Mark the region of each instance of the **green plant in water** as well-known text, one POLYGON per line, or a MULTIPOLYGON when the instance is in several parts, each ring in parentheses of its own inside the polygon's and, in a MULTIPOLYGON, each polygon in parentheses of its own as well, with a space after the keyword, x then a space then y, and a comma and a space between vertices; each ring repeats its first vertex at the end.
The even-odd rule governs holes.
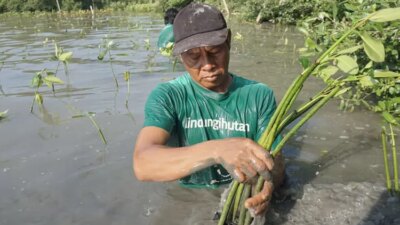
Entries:
POLYGON ((172 60, 173 68, 173 72, 175 71, 178 58, 173 56, 173 50, 174 44, 173 42, 169 42, 165 47, 166 48, 160 48, 160 51, 161 55, 171 58, 169 59, 172 60))
MULTIPOLYGON (((62 63, 64 67, 65 74, 68 78, 69 74, 68 65, 70 60, 72 59, 73 52, 69 51, 70 52, 65 52, 63 48, 58 46, 57 43, 54 43, 55 50, 55 54, 54 57, 60 62, 58 63, 62 63)), ((58 70, 58 65, 57 68, 58 70)))
MULTIPOLYGON (((267 150, 271 149, 271 156, 276 156, 285 144, 298 130, 305 123, 323 106, 331 99, 343 95, 351 89, 351 85, 355 82, 360 85, 367 85, 366 76, 364 73, 365 69, 360 69, 355 59, 349 55, 349 46, 343 46, 345 40, 348 38, 353 40, 356 39, 354 46, 358 46, 360 41, 371 60, 383 60, 385 53, 382 49, 379 41, 370 37, 369 32, 362 29, 370 22, 380 23, 400 19, 400 8, 394 8, 392 9, 384 9, 373 13, 363 18, 352 22, 352 26, 344 30, 327 50, 322 52, 320 47, 310 39, 307 40, 308 48, 318 52, 320 55, 313 64, 308 57, 314 54, 304 55, 300 58, 300 62, 304 69, 302 73, 296 78, 286 92, 273 115, 266 129, 258 141, 259 144, 267 150), (302 88, 304 83, 310 76, 311 75, 323 78, 326 82, 326 87, 307 102, 295 110, 290 111, 302 88), (272 150, 272 145, 277 136, 290 124, 301 116, 300 118, 286 133, 282 140, 272 150), (334 78, 333 75, 340 69, 345 75, 334 78)), ((244 188, 237 181, 233 181, 231 188, 223 208, 218 225, 223 225, 227 223, 246 225, 250 224, 251 218, 250 212, 244 208, 244 201, 251 195, 247 183, 244 188)), ((262 189, 264 182, 264 178, 260 176, 259 177, 253 194, 257 194, 262 189)))
POLYGON ((123 74, 124 79, 127 83, 127 94, 126 98, 125 105, 128 106, 128 101, 130 94, 130 83, 131 73, 129 71, 125 71, 123 74))
POLYGON ((151 48, 150 40, 149 39, 145 39, 144 42, 144 47, 148 52, 151 48))
MULTIPOLYGON (((73 52, 70 51, 66 52, 65 52, 63 48, 58 46, 56 42, 54 44, 55 53, 54 51, 54 57, 57 61, 58 59, 58 63, 54 77, 57 74, 60 63, 62 63, 64 68, 64 72, 67 80, 67 84, 69 84, 69 71, 68 66, 69 62, 72 58, 73 52)), ((53 93, 55 92, 54 89, 54 85, 52 85, 52 89, 53 93)))
POLYGON ((8 110, 6 110, 4 111, 1 112, 0 110, 0 120, 1 120, 7 117, 8 110))
POLYGON ((96 114, 95 112, 89 112, 85 113, 73 116, 72 118, 80 118, 84 117, 88 118, 96 129, 97 129, 98 133, 99 136, 104 144, 107 145, 107 142, 105 137, 100 126, 99 126, 94 118, 96 114))
POLYGON ((30 111, 33 112, 33 108, 35 103, 36 102, 41 108, 43 104, 43 97, 41 93, 39 93, 39 88, 44 84, 51 88, 54 88, 54 84, 65 84, 62 80, 55 76, 56 75, 52 72, 46 70, 48 69, 43 69, 42 71, 35 73, 34 78, 33 76, 31 84, 34 89, 34 98, 31 107, 30 111))
POLYGON ((106 38, 105 37, 102 41, 102 42, 99 47, 100 48, 100 52, 97 58, 102 61, 107 54, 108 54, 109 58, 109 60, 113 76, 117 90, 119 87, 119 86, 114 70, 113 66, 112 55, 111 51, 116 45, 113 41, 106 38))

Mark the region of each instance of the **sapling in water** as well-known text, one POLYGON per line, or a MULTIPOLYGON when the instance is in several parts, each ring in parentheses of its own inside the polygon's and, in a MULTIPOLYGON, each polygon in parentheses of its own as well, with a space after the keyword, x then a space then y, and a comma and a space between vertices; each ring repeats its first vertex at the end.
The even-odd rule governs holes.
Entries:
POLYGON ((129 71, 125 71, 123 75, 124 79, 127 83, 127 94, 125 104, 127 108, 128 106, 128 101, 130 94, 130 83, 131 73, 129 71))
POLYGON ((169 59, 172 60, 173 67, 172 71, 174 72, 176 68, 176 65, 178 58, 173 56, 173 48, 174 44, 173 42, 169 42, 164 48, 160 48, 160 51, 161 55, 171 58, 169 59))
POLYGON ((89 118, 92 124, 94 125, 98 132, 98 134, 104 144, 107 145, 107 142, 101 128, 100 127, 97 123, 95 119, 94 118, 96 114, 97 113, 92 112, 89 112, 85 113, 73 116, 72 118, 79 118, 84 117, 89 118))
POLYGON ((8 110, 6 110, 4 111, 1 112, 0 110, 0 120, 1 120, 7 117, 8 110))
POLYGON ((32 83, 31 84, 34 89, 34 98, 31 107, 30 111, 33 112, 34 103, 36 102, 41 108, 43 104, 43 97, 41 93, 39 93, 39 88, 44 84, 51 88, 54 87, 54 84, 65 84, 62 80, 55 76, 55 74, 49 71, 48 72, 46 68, 41 71, 36 73, 32 79, 32 83))
POLYGON ((109 60, 113 76, 117 90, 119 87, 119 85, 114 71, 112 57, 111 50, 117 45, 111 40, 109 40, 106 38, 102 40, 102 44, 100 44, 99 49, 100 47, 100 52, 97 58, 102 61, 107 53, 109 57, 109 60))
MULTIPOLYGON (((72 58, 73 52, 70 52, 72 51, 65 52, 63 48, 58 46, 57 43, 54 43, 55 49, 55 58, 60 62, 58 63, 63 63, 65 74, 67 78, 69 75, 68 64, 69 62, 72 58)), ((58 66, 57 67, 58 69, 58 66)))
MULTIPOLYGON (((57 68, 55 73, 54 76, 57 74, 60 63, 62 63, 64 68, 64 72, 67 80, 67 84, 69 84, 69 71, 68 66, 69 62, 72 58, 73 52, 70 51, 65 53, 63 48, 58 46, 57 43, 54 43, 55 52, 54 57, 58 62, 57 68)), ((54 85, 52 85, 52 88, 54 94, 54 85)))

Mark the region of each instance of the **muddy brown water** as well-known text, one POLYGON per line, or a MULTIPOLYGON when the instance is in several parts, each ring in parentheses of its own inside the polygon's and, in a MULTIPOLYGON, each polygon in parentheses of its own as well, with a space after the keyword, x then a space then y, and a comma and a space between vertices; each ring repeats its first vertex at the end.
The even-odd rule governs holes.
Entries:
MULTIPOLYGON (((171 60, 157 53, 155 45, 158 33, 163 26, 161 15, 153 15, 118 13, 99 13, 94 17, 84 13, 69 15, 46 14, 0 15, 0 63, 4 62, 0 74, 0 84, 4 93, 0 93, 0 111, 8 110, 8 117, 0 121, 0 225, 42 224, 56 225, 71 224, 121 225, 170 224, 217 224, 211 220, 218 207, 221 190, 184 189, 173 183, 147 183, 137 181, 132 172, 132 154, 136 136, 143 123, 143 106, 149 92, 159 83, 172 79, 181 73, 182 68, 178 63, 177 72, 172 72, 171 60), (35 105, 34 112, 30 114, 30 107, 33 97, 33 88, 29 86, 34 73, 43 69, 56 70, 58 62, 51 59, 54 52, 53 40, 66 50, 73 52, 73 58, 69 64, 69 77, 65 75, 61 64, 57 74, 67 84, 57 85, 55 95, 44 85, 40 90, 44 97, 44 107, 41 111, 35 105), (113 40, 117 45, 112 51, 113 67, 120 85, 118 91, 115 86, 108 57, 101 61, 97 60, 99 45, 104 37, 113 40), (72 118, 86 112, 96 112, 95 119, 104 132, 109 145, 104 145, 98 135, 97 131, 88 118, 72 118), (131 72, 130 95, 122 75, 126 70, 131 72), (150 49, 145 48, 146 38, 152 43, 150 49), (124 103, 128 97, 128 108, 124 103)), ((355 224, 360 225, 383 224, 400 224, 398 199, 387 195, 384 186, 383 163, 379 137, 380 125, 378 116, 360 109, 350 113, 338 111, 338 102, 332 101, 301 129, 285 148, 287 183, 275 200, 267 217, 267 224, 355 224)), ((244 38, 233 42, 230 71, 268 84, 275 91, 278 101, 292 80, 301 70, 297 60, 296 48, 302 46, 303 36, 293 27, 248 24, 230 20, 233 35, 240 33, 244 38)), ((304 88, 300 103, 313 95, 323 84, 313 78, 304 88)))

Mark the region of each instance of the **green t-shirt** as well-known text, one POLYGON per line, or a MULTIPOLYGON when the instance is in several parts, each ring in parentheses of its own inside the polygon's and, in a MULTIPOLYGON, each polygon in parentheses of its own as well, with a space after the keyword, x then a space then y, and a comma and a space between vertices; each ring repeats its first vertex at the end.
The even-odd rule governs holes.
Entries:
MULTIPOLYGON (((256 141, 261 135, 268 123, 276 107, 276 104, 273 92, 269 87, 264 84, 237 76, 232 74, 232 82, 227 92, 222 94, 214 92, 204 88, 190 78, 190 74, 186 73, 173 80, 166 83, 159 84, 148 97, 145 108, 145 119, 144 126, 155 126, 164 129, 177 139, 178 146, 188 146, 210 140, 227 138, 232 137, 245 137, 256 141)), ((228 172, 220 165, 214 165, 194 173, 184 178, 180 179, 180 183, 184 186, 193 187, 207 187, 216 188, 223 184, 230 183, 232 179, 228 172)))
POLYGON ((169 42, 174 43, 175 39, 174 41, 173 26, 172 24, 167 24, 160 32, 158 40, 157 45, 159 49, 166 48, 169 42))

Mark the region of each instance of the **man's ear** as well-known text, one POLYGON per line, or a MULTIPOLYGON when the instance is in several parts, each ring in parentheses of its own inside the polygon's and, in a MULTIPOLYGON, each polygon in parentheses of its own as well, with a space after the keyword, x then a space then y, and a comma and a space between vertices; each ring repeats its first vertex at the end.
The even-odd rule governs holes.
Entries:
POLYGON ((228 29, 228 33, 226 42, 227 42, 229 49, 231 48, 231 31, 232 30, 228 29))

